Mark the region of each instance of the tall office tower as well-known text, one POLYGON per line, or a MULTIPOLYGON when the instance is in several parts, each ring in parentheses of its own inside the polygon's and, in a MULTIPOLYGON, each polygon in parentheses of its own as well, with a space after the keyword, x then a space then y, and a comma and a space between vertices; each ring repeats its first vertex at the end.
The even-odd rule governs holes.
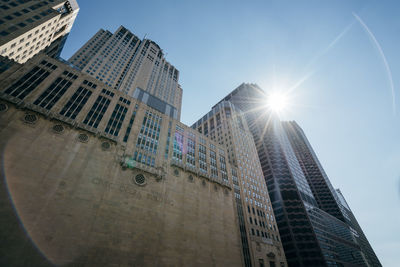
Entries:
POLYGON ((359 244, 364 257, 365 257, 365 260, 368 264, 368 266, 382 266, 379 260, 369 242, 361 228, 358 222, 346 201, 342 193, 339 189, 336 189, 336 192, 341 205, 342 205, 347 215, 346 220, 347 218, 348 223, 352 229, 352 233, 353 232, 358 244, 359 244))
POLYGON ((0 74, 0 217, 0 266, 242 266, 241 249, 232 181, 237 169, 226 160, 228 153, 225 147, 174 119, 166 103, 155 96, 146 93, 135 99, 60 61, 46 56, 37 56, 23 65, 6 62, 9 67, 0 74))
POLYGON ((310 148, 308 142, 297 143, 304 135, 294 135, 292 131, 288 131, 275 114, 268 111, 265 106, 266 95, 256 84, 242 84, 222 100, 230 102, 243 111, 247 123, 254 139, 272 204, 288 264, 290 266, 366 266, 367 262, 351 228, 346 221, 343 210, 337 201, 337 197, 327 177, 312 151, 308 149, 303 156, 301 149, 310 148))
POLYGON ((282 122, 283 128, 287 135, 304 174, 309 184, 314 197, 318 205, 321 209, 342 221, 345 222, 345 214, 341 205, 339 205, 339 200, 337 195, 321 165, 316 155, 304 133, 297 123, 293 121, 289 122, 282 122))
POLYGON ((271 206, 270 200, 263 176, 261 167, 254 142, 242 112, 231 103, 227 101, 223 101, 212 108, 212 110, 191 126, 192 127, 220 144, 225 146, 228 153, 228 159, 231 165, 237 166, 237 172, 232 176, 234 187, 236 207, 242 245, 242 252, 244 266, 287 266, 285 257, 271 206))
POLYGON ((23 63, 41 51, 43 51, 54 58, 59 56, 79 10, 76 0, 55 0, 43 1, 21 0, 19 1, 2 1, 0 5, 0 55, 15 60, 16 62, 23 63))
POLYGON ((308 140, 303 131, 297 123, 293 121, 289 122, 282 122, 283 129, 286 133, 307 180, 311 188, 319 208, 347 224, 352 235, 352 239, 356 241, 360 248, 364 263, 369 266, 381 266, 379 261, 357 221, 355 217, 351 211, 340 190, 334 190, 325 172, 308 140))
POLYGON ((173 66, 165 60, 163 52, 159 46, 153 41, 146 39, 141 40, 136 36, 124 27, 120 26, 114 34, 101 29, 82 47, 69 59, 69 62, 88 74, 110 86, 131 96, 138 95, 147 92, 159 98, 174 107, 175 118, 179 119, 181 111, 182 89, 178 83, 179 75, 179 71, 173 66))

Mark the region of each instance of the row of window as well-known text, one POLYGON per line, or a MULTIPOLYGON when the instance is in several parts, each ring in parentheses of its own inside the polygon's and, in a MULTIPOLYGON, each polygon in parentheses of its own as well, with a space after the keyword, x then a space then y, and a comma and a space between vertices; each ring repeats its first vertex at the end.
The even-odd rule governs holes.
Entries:
MULTIPOLYGON (((58 67, 44 60, 21 78, 4 91, 5 93, 22 100, 29 94, 58 67)), ((66 92, 78 76, 65 70, 61 75, 54 80, 39 96, 33 103, 33 104, 45 109, 50 110, 66 92)), ((75 119, 92 94, 97 85, 84 79, 82 84, 77 89, 61 110, 60 114, 71 119, 75 119)), ((105 113, 115 93, 105 89, 103 89, 83 121, 83 123, 94 128, 97 128, 105 113)), ((105 129, 106 133, 116 136, 118 135, 130 104, 130 100, 120 97, 108 122, 105 129)), ((137 106, 130 119, 128 127, 124 137, 126 143, 136 114, 137 106)), ((159 136, 160 126, 156 125, 157 131, 156 137, 158 141, 159 136)))
POLYGON ((138 162, 139 162, 148 166, 155 167, 155 157, 146 155, 147 154, 142 154, 142 152, 139 152, 135 151, 134 154, 133 159, 138 162))
MULTIPOLYGON (((42 49, 46 46, 51 42, 52 35, 56 29, 60 24, 54 25, 58 22, 55 20, 51 20, 48 24, 44 26, 40 29, 37 29, 34 33, 32 32, 13 43, 8 47, 4 47, 1 52, 1 55, 7 56, 17 61, 27 59, 31 57, 37 51, 42 49)), ((28 18, 25 22, 21 22, 12 26, 6 31, 0 33, 0 35, 5 36, 14 31, 18 30, 17 26, 24 27, 34 22, 32 18, 28 18)), ((37 19, 41 17, 33 16, 37 19)), ((12 19, 9 15, 7 18, 12 19)), ((0 22, 1 25, 1 19, 0 22)))
POLYGON ((256 230, 252 228, 251 227, 251 232, 254 237, 256 235, 260 237, 275 239, 273 240, 279 241, 279 236, 277 235, 271 234, 267 232, 261 231, 257 229, 256 230))

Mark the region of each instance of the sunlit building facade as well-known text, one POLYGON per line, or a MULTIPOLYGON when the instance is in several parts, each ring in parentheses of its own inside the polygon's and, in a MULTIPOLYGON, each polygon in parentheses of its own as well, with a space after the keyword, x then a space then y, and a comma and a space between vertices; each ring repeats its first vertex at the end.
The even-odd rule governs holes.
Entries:
POLYGON ((234 192, 242 245, 242 253, 244 260, 244 266, 280 266, 282 267, 287 266, 273 210, 272 211, 271 204, 255 145, 244 116, 241 111, 228 101, 223 101, 212 108, 212 110, 191 126, 194 129, 222 145, 225 146, 228 154, 228 160, 233 166, 237 167, 237 172, 232 176, 234 189, 234 192))
POLYGON ((175 111, 175 118, 180 119, 182 96, 182 89, 179 84, 179 72, 175 67, 165 60, 164 54, 160 47, 153 41, 146 39, 142 40, 121 25, 114 33, 101 29, 83 46, 68 60, 68 61, 84 72, 94 77, 115 89, 123 92, 131 96, 135 94, 137 88, 157 97, 172 106, 175 111))
POLYGON ((23 63, 37 54, 42 51, 53 57, 59 56, 77 15, 79 10, 76 0, 59 0, 39 1, 26 0, 22 1, 1 1, 0 6, 0 55, 8 58, 20 63, 23 63))

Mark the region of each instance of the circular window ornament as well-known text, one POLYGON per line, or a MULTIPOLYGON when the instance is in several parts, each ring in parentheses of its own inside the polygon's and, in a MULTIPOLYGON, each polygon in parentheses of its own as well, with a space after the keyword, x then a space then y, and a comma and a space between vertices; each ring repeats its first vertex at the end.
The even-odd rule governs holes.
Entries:
POLYGON ((60 124, 57 124, 52 127, 53 132, 58 133, 62 133, 64 131, 64 127, 60 124))
POLYGON ((192 175, 189 175, 188 178, 189 181, 192 182, 194 181, 194 179, 192 175))
POLYGON ((82 134, 84 133, 78 135, 78 139, 80 142, 84 142, 84 143, 88 142, 89 138, 90 137, 86 134, 82 134))
POLYGON ((24 121, 27 123, 33 124, 36 123, 36 122, 38 119, 36 115, 32 114, 26 114, 24 118, 24 121))
POLYGON ((174 174, 175 176, 179 176, 179 170, 178 169, 174 169, 173 175, 174 174))
POLYGON ((104 150, 109 150, 111 148, 111 144, 108 142, 106 141, 101 144, 101 148, 104 150))
POLYGON ((8 109, 8 105, 4 103, 0 103, 0 112, 6 112, 8 109))
POLYGON ((146 184, 146 179, 144 175, 142 174, 137 174, 134 178, 134 182, 138 185, 142 186, 146 184))

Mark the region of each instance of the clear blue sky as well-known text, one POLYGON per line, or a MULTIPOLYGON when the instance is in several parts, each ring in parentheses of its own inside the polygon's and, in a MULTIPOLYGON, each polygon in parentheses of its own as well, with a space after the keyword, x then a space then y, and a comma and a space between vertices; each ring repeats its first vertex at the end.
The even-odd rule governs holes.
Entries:
POLYGON ((219 100, 243 82, 257 83, 268 92, 274 85, 285 89, 295 87, 291 95, 292 106, 285 114, 285 119, 297 121, 304 130, 334 186, 341 189, 378 256, 384 266, 400 266, 400 53, 400 1, 345 0, 341 1, 191 1, 155 1, 101 0, 91 1, 79 0, 80 12, 61 56, 68 58, 98 30, 102 28, 113 31, 122 24, 141 38, 145 35, 158 43, 167 54, 167 60, 180 70, 180 82, 184 91, 183 100, 182 121, 190 125, 207 112, 219 100), (305 81, 298 86, 294 85, 301 80, 305 81))

